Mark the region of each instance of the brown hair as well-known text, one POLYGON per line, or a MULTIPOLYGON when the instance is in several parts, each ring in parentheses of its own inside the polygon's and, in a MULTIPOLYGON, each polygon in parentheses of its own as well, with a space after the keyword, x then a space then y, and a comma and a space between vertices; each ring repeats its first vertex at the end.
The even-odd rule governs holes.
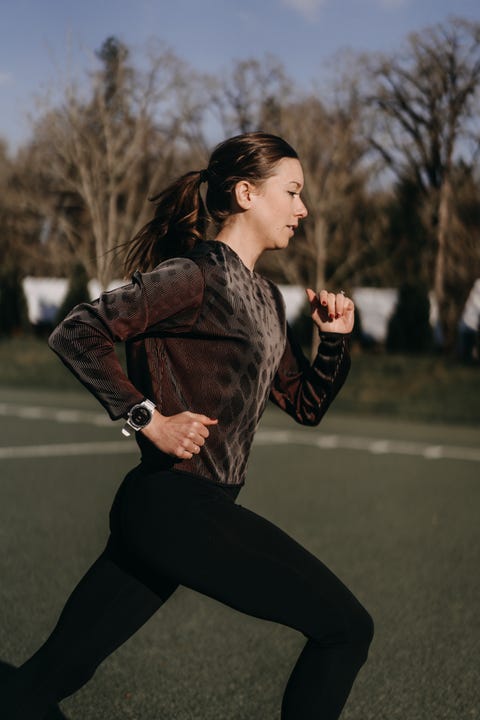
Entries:
POLYGON ((184 255, 198 243, 204 240, 209 219, 221 226, 231 213, 233 191, 238 181, 247 180, 258 186, 274 174, 276 164, 284 157, 298 158, 297 153, 286 141, 277 136, 261 132, 254 132, 235 136, 219 144, 213 151, 206 169, 185 174, 150 200, 156 204, 154 218, 142 228, 133 239, 127 251, 124 264, 126 276, 130 276, 137 269, 144 272, 152 269, 163 260, 184 255), (205 204, 200 190, 202 182, 208 183, 205 204))

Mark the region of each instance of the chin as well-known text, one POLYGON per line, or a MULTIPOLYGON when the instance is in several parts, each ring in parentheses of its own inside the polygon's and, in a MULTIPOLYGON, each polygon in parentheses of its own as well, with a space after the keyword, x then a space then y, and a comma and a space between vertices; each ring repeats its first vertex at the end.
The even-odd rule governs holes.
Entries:
POLYGON ((270 243, 269 243, 267 247, 265 247, 265 251, 280 250, 285 249, 287 248, 289 244, 290 238, 281 239, 277 238, 270 243))

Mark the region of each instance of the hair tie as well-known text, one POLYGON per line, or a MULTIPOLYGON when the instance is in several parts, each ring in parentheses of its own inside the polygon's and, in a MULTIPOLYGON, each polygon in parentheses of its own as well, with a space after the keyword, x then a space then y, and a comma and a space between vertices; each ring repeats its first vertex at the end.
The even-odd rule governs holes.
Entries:
POLYGON ((207 168, 200 170, 200 182, 201 184, 209 181, 209 173, 208 168, 207 168))

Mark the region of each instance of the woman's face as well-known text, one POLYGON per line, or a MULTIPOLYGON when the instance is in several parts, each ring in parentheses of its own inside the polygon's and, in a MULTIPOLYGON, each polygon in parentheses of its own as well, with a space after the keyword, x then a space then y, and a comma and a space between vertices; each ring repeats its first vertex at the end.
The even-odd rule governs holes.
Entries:
POLYGON ((304 183, 303 171, 299 160, 294 158, 283 158, 276 165, 275 173, 251 193, 252 201, 250 212, 250 218, 257 237, 264 249, 286 248, 298 225, 300 220, 307 216, 307 210, 300 196, 304 183))

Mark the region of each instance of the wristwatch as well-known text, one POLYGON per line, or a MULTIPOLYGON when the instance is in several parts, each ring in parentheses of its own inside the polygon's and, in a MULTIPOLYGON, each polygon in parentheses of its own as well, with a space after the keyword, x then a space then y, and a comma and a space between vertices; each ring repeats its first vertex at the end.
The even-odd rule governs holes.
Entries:
POLYGON ((122 430, 122 434, 126 436, 131 436, 131 431, 129 430, 139 431, 148 425, 152 419, 153 413, 156 407, 152 401, 146 399, 140 403, 133 406, 128 413, 128 416, 125 424, 122 430))

